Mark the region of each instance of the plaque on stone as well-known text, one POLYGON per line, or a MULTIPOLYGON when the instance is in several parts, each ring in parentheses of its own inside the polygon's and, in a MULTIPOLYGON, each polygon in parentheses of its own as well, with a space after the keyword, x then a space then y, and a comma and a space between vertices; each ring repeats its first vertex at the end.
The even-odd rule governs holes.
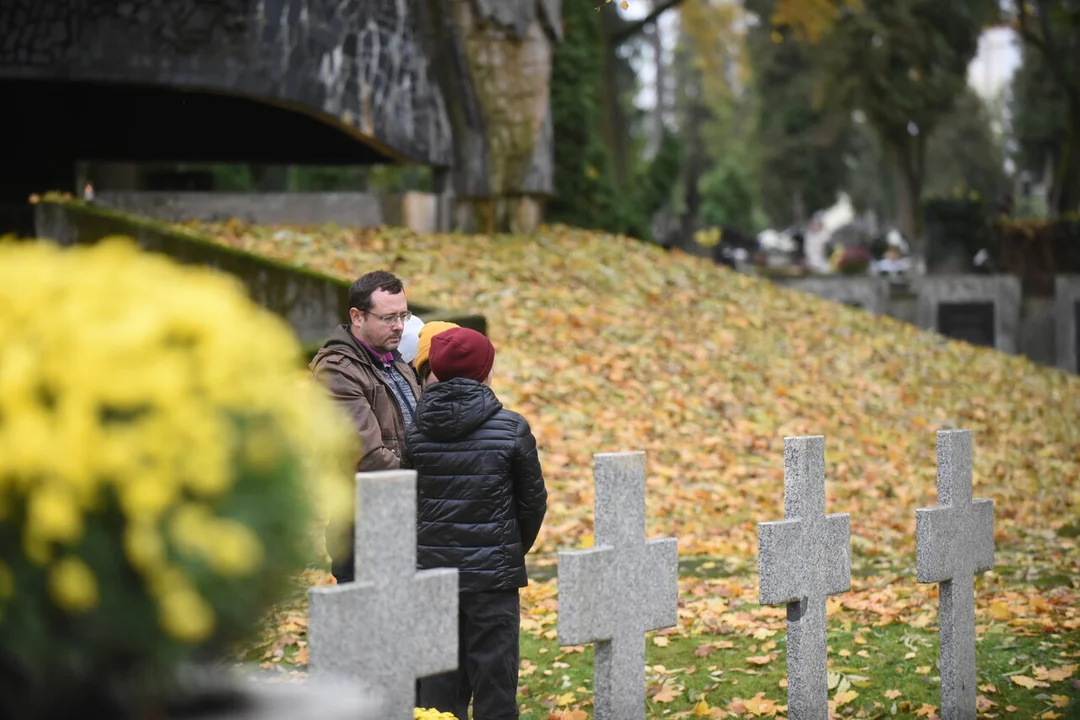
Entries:
POLYGON ((992 348, 996 347, 995 321, 995 308, 993 302, 942 302, 938 305, 937 322, 937 332, 953 339, 965 341, 974 345, 983 346, 992 348))

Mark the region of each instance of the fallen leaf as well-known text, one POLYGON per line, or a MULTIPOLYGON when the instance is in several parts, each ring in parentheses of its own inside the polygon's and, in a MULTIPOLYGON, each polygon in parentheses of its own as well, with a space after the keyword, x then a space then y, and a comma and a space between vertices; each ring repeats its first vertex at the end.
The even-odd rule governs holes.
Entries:
POLYGON ((1006 621, 1012 618, 1013 614, 1008 605, 1001 601, 994 601, 989 608, 989 613, 992 618, 999 621, 1006 621))
POLYGON ((664 684, 659 691, 652 696, 652 700, 663 703, 671 702, 684 692, 682 690, 671 685, 664 684))
POLYGON ((1009 678, 1014 684, 1027 689, 1033 689, 1037 687, 1049 687, 1049 683, 1037 680, 1027 676, 1021 675, 1014 675, 1009 678))
POLYGON ((746 660, 748 663, 756 665, 765 665, 771 662, 775 659, 775 655, 770 654, 765 656, 759 656, 747 657, 746 660))
POLYGON ((900 697, 902 693, 898 690, 894 689, 890 689, 884 693, 885 697, 889 699, 894 699, 900 697))
POLYGON ((921 675, 928 675, 931 670, 931 666, 919 666, 915 668, 915 673, 921 675))
POLYGON ((1073 664, 1056 668, 1051 670, 1041 667, 1036 667, 1034 670, 1035 677, 1040 680, 1045 680, 1051 682, 1061 682, 1071 677, 1077 671, 1078 665, 1073 664))
POLYGON ((838 693, 834 696, 834 700, 837 706, 841 706, 846 704, 859 697, 859 693, 854 690, 849 690, 838 693))
POLYGON ((652 640, 653 644, 659 647, 668 647, 670 644, 670 639, 664 636, 655 636, 652 640))

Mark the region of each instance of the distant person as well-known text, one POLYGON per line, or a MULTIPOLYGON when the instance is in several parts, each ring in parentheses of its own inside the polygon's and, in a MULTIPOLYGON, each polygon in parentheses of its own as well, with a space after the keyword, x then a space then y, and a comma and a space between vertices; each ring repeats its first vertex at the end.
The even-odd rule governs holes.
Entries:
POLYGON ((418 473, 417 568, 456 568, 459 572, 459 657, 458 670, 420 680, 419 704, 467 720, 471 700, 475 720, 506 720, 519 718, 516 695, 518 682, 520 618, 519 589, 528 583, 524 557, 535 542, 545 515, 547 495, 534 437, 525 417, 504 408, 489 385, 496 351, 486 336, 467 328, 451 328, 433 336, 430 348, 430 383, 418 401, 416 423, 409 431, 404 464, 418 473))
POLYGON ((398 350, 405 362, 411 364, 415 358, 418 350, 419 335, 425 324, 424 321, 414 314, 406 323, 399 343, 398 350))
MULTIPOLYGON (((419 387, 414 369, 402 359, 398 349, 406 324, 410 319, 403 282, 387 271, 373 271, 356 280, 349 289, 349 322, 337 327, 309 365, 315 378, 325 385, 331 396, 348 413, 359 436, 359 454, 356 460, 356 471, 361 472, 399 469, 404 452, 406 432, 414 420, 419 387)), ((351 515, 347 525, 327 527, 327 551, 331 558, 331 572, 339 584, 354 580, 353 538, 354 528, 351 515)))
POLYGON ((430 381, 429 355, 432 338, 442 332, 459 327, 457 324, 449 322, 435 321, 426 324, 419 334, 417 352, 412 362, 417 375, 421 390, 425 389, 430 381))

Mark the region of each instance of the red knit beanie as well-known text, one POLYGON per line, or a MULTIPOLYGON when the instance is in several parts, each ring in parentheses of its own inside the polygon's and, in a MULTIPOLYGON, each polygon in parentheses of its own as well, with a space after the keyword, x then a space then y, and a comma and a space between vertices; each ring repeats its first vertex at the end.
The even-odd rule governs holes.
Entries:
POLYGON ((457 378, 469 378, 482 383, 486 380, 492 369, 495 353, 494 347, 487 337, 477 331, 466 328, 455 328, 438 333, 432 338, 429 359, 429 366, 433 374, 441 381, 457 378))

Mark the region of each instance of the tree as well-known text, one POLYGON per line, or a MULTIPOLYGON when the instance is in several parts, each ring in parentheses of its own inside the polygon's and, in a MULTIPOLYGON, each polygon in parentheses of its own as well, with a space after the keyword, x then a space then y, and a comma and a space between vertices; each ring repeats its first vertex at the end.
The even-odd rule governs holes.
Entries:
MULTIPOLYGON (((1016 26, 1028 49, 1040 55, 1038 60, 1025 52, 1025 66, 1031 60, 1033 65, 1030 81, 1040 82, 1051 81, 1055 92, 1044 86, 1041 90, 1043 97, 1062 97, 1065 111, 1064 133, 1057 148, 1050 199, 1050 208, 1058 214, 1080 209, 1080 3, 1076 0, 1011 0, 1010 4, 1016 21, 1016 26)), ((1033 119, 1029 115, 1027 129, 1033 131, 1033 119)), ((1046 107, 1044 112, 1052 112, 1052 104, 1062 100, 1051 100, 1051 107, 1046 107)), ((1040 92, 1038 87, 1029 84, 1029 91, 1040 92)))
POLYGON ((965 195, 974 190, 989 206, 1006 187, 1003 148, 992 128, 989 110, 984 102, 971 88, 966 88, 952 111, 942 118, 930 139, 928 146, 927 173, 924 195, 941 197, 962 191, 965 195))
MULTIPOLYGON (((937 124, 952 108, 966 86, 966 70, 976 51, 981 30, 997 12, 994 0, 863 0, 859 9, 842 0, 814 0, 814 5, 836 9, 819 34, 815 50, 824 70, 823 98, 836 106, 861 110, 876 132, 893 171, 899 229, 916 244, 920 236, 918 205, 926 172, 927 142, 937 124)), ((812 41, 815 35, 804 30, 804 34, 812 41)))
MULTIPOLYGON (((1054 175, 1063 155, 1068 129, 1068 106, 1064 92, 1055 81, 1042 54, 1033 48, 1025 48, 1023 63, 1013 77, 1010 95, 1011 137, 1015 143, 1012 156, 1019 169, 1029 172, 1035 177, 1050 180, 1049 185, 1053 186, 1054 175)), ((1052 186, 1048 196, 1053 198, 1054 192, 1052 186)))
POLYGON ((604 49, 602 42, 601 29, 592 6, 585 2, 569 2, 564 5, 565 40, 555 55, 552 69, 551 102, 555 139, 555 196, 548 205, 547 216, 551 221, 618 232, 625 231, 628 225, 625 204, 616 187, 611 153, 597 130, 602 126, 604 49))
MULTIPOLYGON (((759 149, 763 209, 774 225, 782 227, 801 222, 813 211, 831 205, 846 178, 845 154, 850 151, 852 132, 851 113, 842 107, 814 104, 819 70, 812 65, 813 56, 806 44, 797 40, 793 32, 776 30, 769 23, 758 23, 748 33, 748 48, 754 74, 757 103, 755 142, 759 149)), ((746 6, 760 18, 776 17, 778 3, 773 0, 746 0, 746 6)))

